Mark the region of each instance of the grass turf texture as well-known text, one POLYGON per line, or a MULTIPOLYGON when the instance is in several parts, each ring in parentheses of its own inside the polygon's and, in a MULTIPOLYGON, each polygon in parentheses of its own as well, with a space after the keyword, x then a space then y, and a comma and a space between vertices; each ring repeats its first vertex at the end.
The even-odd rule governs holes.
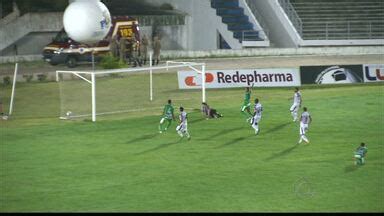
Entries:
MULTIPOLYGON (((14 116, 8 121, 0 121, 1 132, 0 187, 0 211, 225 211, 383 211, 384 173, 383 131, 384 85, 355 85, 318 87, 314 86, 304 86, 302 91, 304 102, 314 120, 309 129, 308 136, 311 141, 309 145, 296 145, 299 138, 299 124, 293 122, 288 110, 292 102, 287 99, 293 95, 293 88, 255 88, 252 94, 252 100, 257 96, 265 108, 260 125, 261 131, 258 137, 239 111, 245 89, 207 90, 208 103, 225 116, 220 119, 205 120, 197 110, 189 110, 189 130, 192 137, 190 141, 180 139, 175 131, 176 123, 172 123, 170 130, 160 135, 157 130, 162 109, 98 117, 98 122, 92 123, 88 120, 59 121, 58 116, 61 110, 57 83, 30 83, 17 85, 14 116), (357 168, 352 161, 353 152, 360 142, 366 142, 368 146, 366 165, 357 168)), ((158 89, 152 107, 162 107, 168 98, 174 99, 175 108, 180 104, 190 108, 200 108, 200 91, 175 91, 175 84, 169 88, 169 80, 175 78, 175 74, 156 75, 158 89)), ((8 104, 11 86, 1 86, 1 92, 4 104, 8 104)), ((146 85, 147 80, 133 79, 131 92, 146 85)), ((135 94, 128 94, 130 98, 134 101, 135 94)))

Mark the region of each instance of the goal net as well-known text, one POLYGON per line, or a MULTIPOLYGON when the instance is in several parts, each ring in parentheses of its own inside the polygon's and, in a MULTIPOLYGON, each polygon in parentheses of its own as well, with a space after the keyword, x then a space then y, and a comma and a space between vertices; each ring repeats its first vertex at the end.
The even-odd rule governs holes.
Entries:
POLYGON ((205 63, 183 62, 177 62, 167 61, 166 66, 131 68, 112 70, 88 71, 56 71, 56 78, 59 84, 60 96, 60 119, 66 119, 83 118, 96 121, 96 117, 114 114, 126 115, 126 113, 156 114, 161 113, 162 108, 169 98, 172 100, 175 107, 180 106, 187 108, 200 107, 201 102, 205 101, 205 82, 202 82, 201 88, 196 90, 179 90, 178 83, 177 70, 188 68, 201 74, 201 77, 205 77, 205 63))

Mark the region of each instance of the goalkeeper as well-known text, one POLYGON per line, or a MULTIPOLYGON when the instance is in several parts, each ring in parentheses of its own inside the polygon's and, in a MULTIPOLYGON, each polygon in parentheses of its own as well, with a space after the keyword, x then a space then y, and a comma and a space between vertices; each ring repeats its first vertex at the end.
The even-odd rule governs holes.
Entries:
POLYGON ((204 115, 205 115, 206 119, 213 118, 217 118, 224 117, 219 113, 218 113, 216 109, 210 108, 208 104, 205 102, 202 103, 202 108, 201 110, 204 115))
POLYGON ((363 165, 365 163, 365 159, 364 158, 367 152, 367 146, 366 148, 365 143, 361 143, 359 147, 356 150, 355 155, 354 153, 355 164, 358 165, 363 165))
POLYGON ((167 130, 171 124, 173 119, 174 120, 175 120, 174 113, 174 109, 172 105, 172 101, 170 100, 168 100, 168 104, 165 105, 163 111, 163 116, 160 121, 159 128, 159 133, 163 133, 162 132, 167 130), (163 130, 163 126, 165 121, 167 121, 167 124, 165 128, 163 130))

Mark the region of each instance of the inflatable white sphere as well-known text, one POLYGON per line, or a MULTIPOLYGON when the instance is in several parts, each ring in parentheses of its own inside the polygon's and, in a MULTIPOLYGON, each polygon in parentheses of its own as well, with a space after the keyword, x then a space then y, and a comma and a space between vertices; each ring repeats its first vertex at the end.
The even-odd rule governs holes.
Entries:
POLYGON ((111 25, 111 17, 109 12, 107 8, 104 4, 97 0, 80 0, 72 3, 67 7, 64 13, 63 20, 64 28, 69 37, 78 42, 84 43, 88 44, 95 43, 103 39, 108 33, 110 29, 111 25))

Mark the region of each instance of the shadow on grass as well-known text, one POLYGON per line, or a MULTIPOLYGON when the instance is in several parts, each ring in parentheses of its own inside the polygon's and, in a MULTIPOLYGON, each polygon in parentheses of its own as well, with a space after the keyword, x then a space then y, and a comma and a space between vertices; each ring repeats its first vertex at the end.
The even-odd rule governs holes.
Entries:
POLYGON ((350 165, 346 166, 344 170, 346 174, 347 173, 352 172, 357 170, 358 168, 359 167, 353 164, 350 165))
POLYGON ((243 126, 239 127, 227 129, 222 130, 214 134, 213 134, 206 138, 200 140, 210 140, 219 136, 228 134, 229 133, 237 131, 245 128, 246 127, 243 126))
POLYGON ((146 140, 151 139, 157 136, 158 135, 160 134, 156 133, 154 134, 150 134, 144 135, 140 137, 138 137, 128 141, 128 142, 125 143, 128 144, 129 144, 137 142, 146 140))
POLYGON ((140 155, 155 151, 157 151, 158 150, 169 146, 172 145, 179 143, 180 143, 183 138, 180 139, 176 141, 163 144, 159 145, 154 148, 143 151, 135 154, 136 155, 140 155))
POLYGON ((251 135, 249 136, 241 137, 230 140, 222 145, 221 145, 215 148, 222 148, 227 146, 232 145, 247 139, 247 138, 251 137, 255 137, 255 135, 251 135))
POLYGON ((196 119, 189 121, 187 122, 189 123, 195 123, 200 122, 205 120, 205 118, 198 118, 200 119, 196 119))
POLYGON ((280 125, 277 125, 277 126, 266 131, 265 130, 265 134, 266 134, 270 133, 275 132, 282 129, 288 125, 292 123, 290 122, 285 123, 280 125))
POLYGON ((296 145, 294 146, 293 146, 282 151, 276 154, 274 154, 267 158, 266 161, 269 161, 275 159, 279 157, 281 157, 290 153, 296 148, 300 145, 296 145))

